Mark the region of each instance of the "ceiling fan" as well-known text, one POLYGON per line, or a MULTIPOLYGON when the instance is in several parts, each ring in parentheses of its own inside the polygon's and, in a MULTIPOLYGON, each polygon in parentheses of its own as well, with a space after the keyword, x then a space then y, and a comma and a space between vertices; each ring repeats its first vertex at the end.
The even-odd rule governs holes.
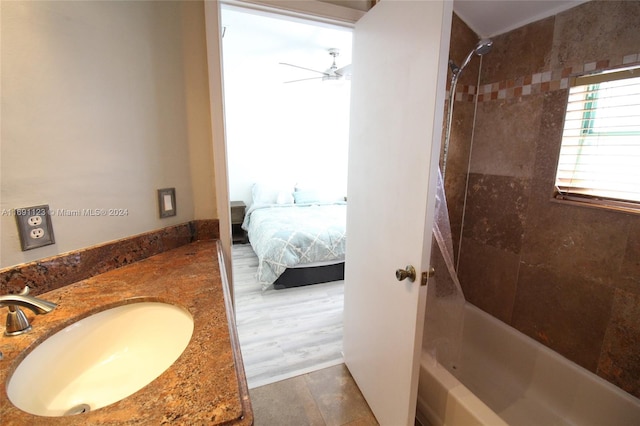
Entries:
POLYGON ((322 76, 287 81, 284 83, 290 83, 310 80, 321 79, 324 81, 338 80, 343 78, 350 79, 351 64, 345 66, 339 69, 336 64, 336 57, 339 56, 339 49, 335 48, 332 48, 327 50, 329 54, 333 59, 332 64, 326 71, 320 71, 292 64, 280 62, 279 64, 297 68, 321 74, 322 76))

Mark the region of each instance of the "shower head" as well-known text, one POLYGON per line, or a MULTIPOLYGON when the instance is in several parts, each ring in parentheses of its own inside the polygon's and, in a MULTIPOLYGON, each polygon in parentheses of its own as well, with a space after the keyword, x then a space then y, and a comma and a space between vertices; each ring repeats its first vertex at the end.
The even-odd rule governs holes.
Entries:
POLYGON ((449 60, 449 66, 454 76, 458 76, 471 60, 474 54, 479 56, 483 56, 491 51, 493 43, 493 41, 489 39, 483 39, 478 42, 474 48, 467 56, 463 62, 461 66, 458 67, 453 61, 449 60))
POLYGON ((451 128, 453 109, 457 83, 461 73, 471 60, 474 54, 479 56, 483 56, 491 51, 493 44, 492 40, 488 39, 481 39, 467 56, 461 66, 459 68, 451 59, 448 64, 452 73, 451 85, 449 91, 449 101, 447 118, 446 123, 444 146, 442 175, 444 179, 446 169, 449 143, 451 134, 451 128))
POLYGON ((466 67, 471 60, 474 54, 479 55, 477 56, 482 56, 488 53, 491 49, 493 44, 492 40, 488 39, 483 39, 478 42, 472 51, 468 54, 463 63, 460 67, 460 71, 466 67))
POLYGON ((480 56, 484 55, 490 52, 492 48, 493 44, 493 41, 489 39, 481 39, 477 44, 473 52, 480 56))

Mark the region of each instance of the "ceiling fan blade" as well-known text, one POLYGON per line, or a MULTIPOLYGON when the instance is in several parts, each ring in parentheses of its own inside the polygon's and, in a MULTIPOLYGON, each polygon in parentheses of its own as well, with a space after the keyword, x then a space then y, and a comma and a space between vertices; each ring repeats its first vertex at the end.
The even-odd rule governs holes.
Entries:
POLYGON ((279 64, 293 67, 298 68, 309 71, 322 74, 325 75, 327 75, 327 73, 325 72, 315 70, 308 68, 303 67, 291 64, 285 63, 280 62, 279 64))
POLYGON ((344 76, 350 74, 351 74, 352 69, 352 65, 350 64, 336 70, 335 73, 340 76, 344 76))
POLYGON ((286 84, 287 83, 291 83, 310 80, 322 79, 326 77, 311 77, 313 78, 308 78, 295 80, 287 81, 283 82, 286 84))

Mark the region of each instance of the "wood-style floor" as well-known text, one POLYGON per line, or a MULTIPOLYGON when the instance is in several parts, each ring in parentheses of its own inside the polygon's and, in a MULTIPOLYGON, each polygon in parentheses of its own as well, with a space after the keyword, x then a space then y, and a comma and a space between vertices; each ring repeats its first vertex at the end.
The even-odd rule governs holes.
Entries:
POLYGON ((342 363, 343 309, 344 281, 338 281, 280 290, 271 289, 263 291, 255 276, 258 264, 258 259, 249 244, 233 245, 232 254, 234 287, 236 311, 236 320, 242 355, 249 388, 251 389, 342 363))

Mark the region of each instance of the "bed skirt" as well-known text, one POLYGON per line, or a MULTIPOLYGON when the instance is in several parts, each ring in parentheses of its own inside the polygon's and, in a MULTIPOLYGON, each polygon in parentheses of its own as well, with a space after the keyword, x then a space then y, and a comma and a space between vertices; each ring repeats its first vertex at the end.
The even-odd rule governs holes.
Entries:
POLYGON ((274 289, 282 289, 334 281, 344 279, 344 262, 334 264, 301 268, 288 268, 282 273, 274 283, 274 289))

